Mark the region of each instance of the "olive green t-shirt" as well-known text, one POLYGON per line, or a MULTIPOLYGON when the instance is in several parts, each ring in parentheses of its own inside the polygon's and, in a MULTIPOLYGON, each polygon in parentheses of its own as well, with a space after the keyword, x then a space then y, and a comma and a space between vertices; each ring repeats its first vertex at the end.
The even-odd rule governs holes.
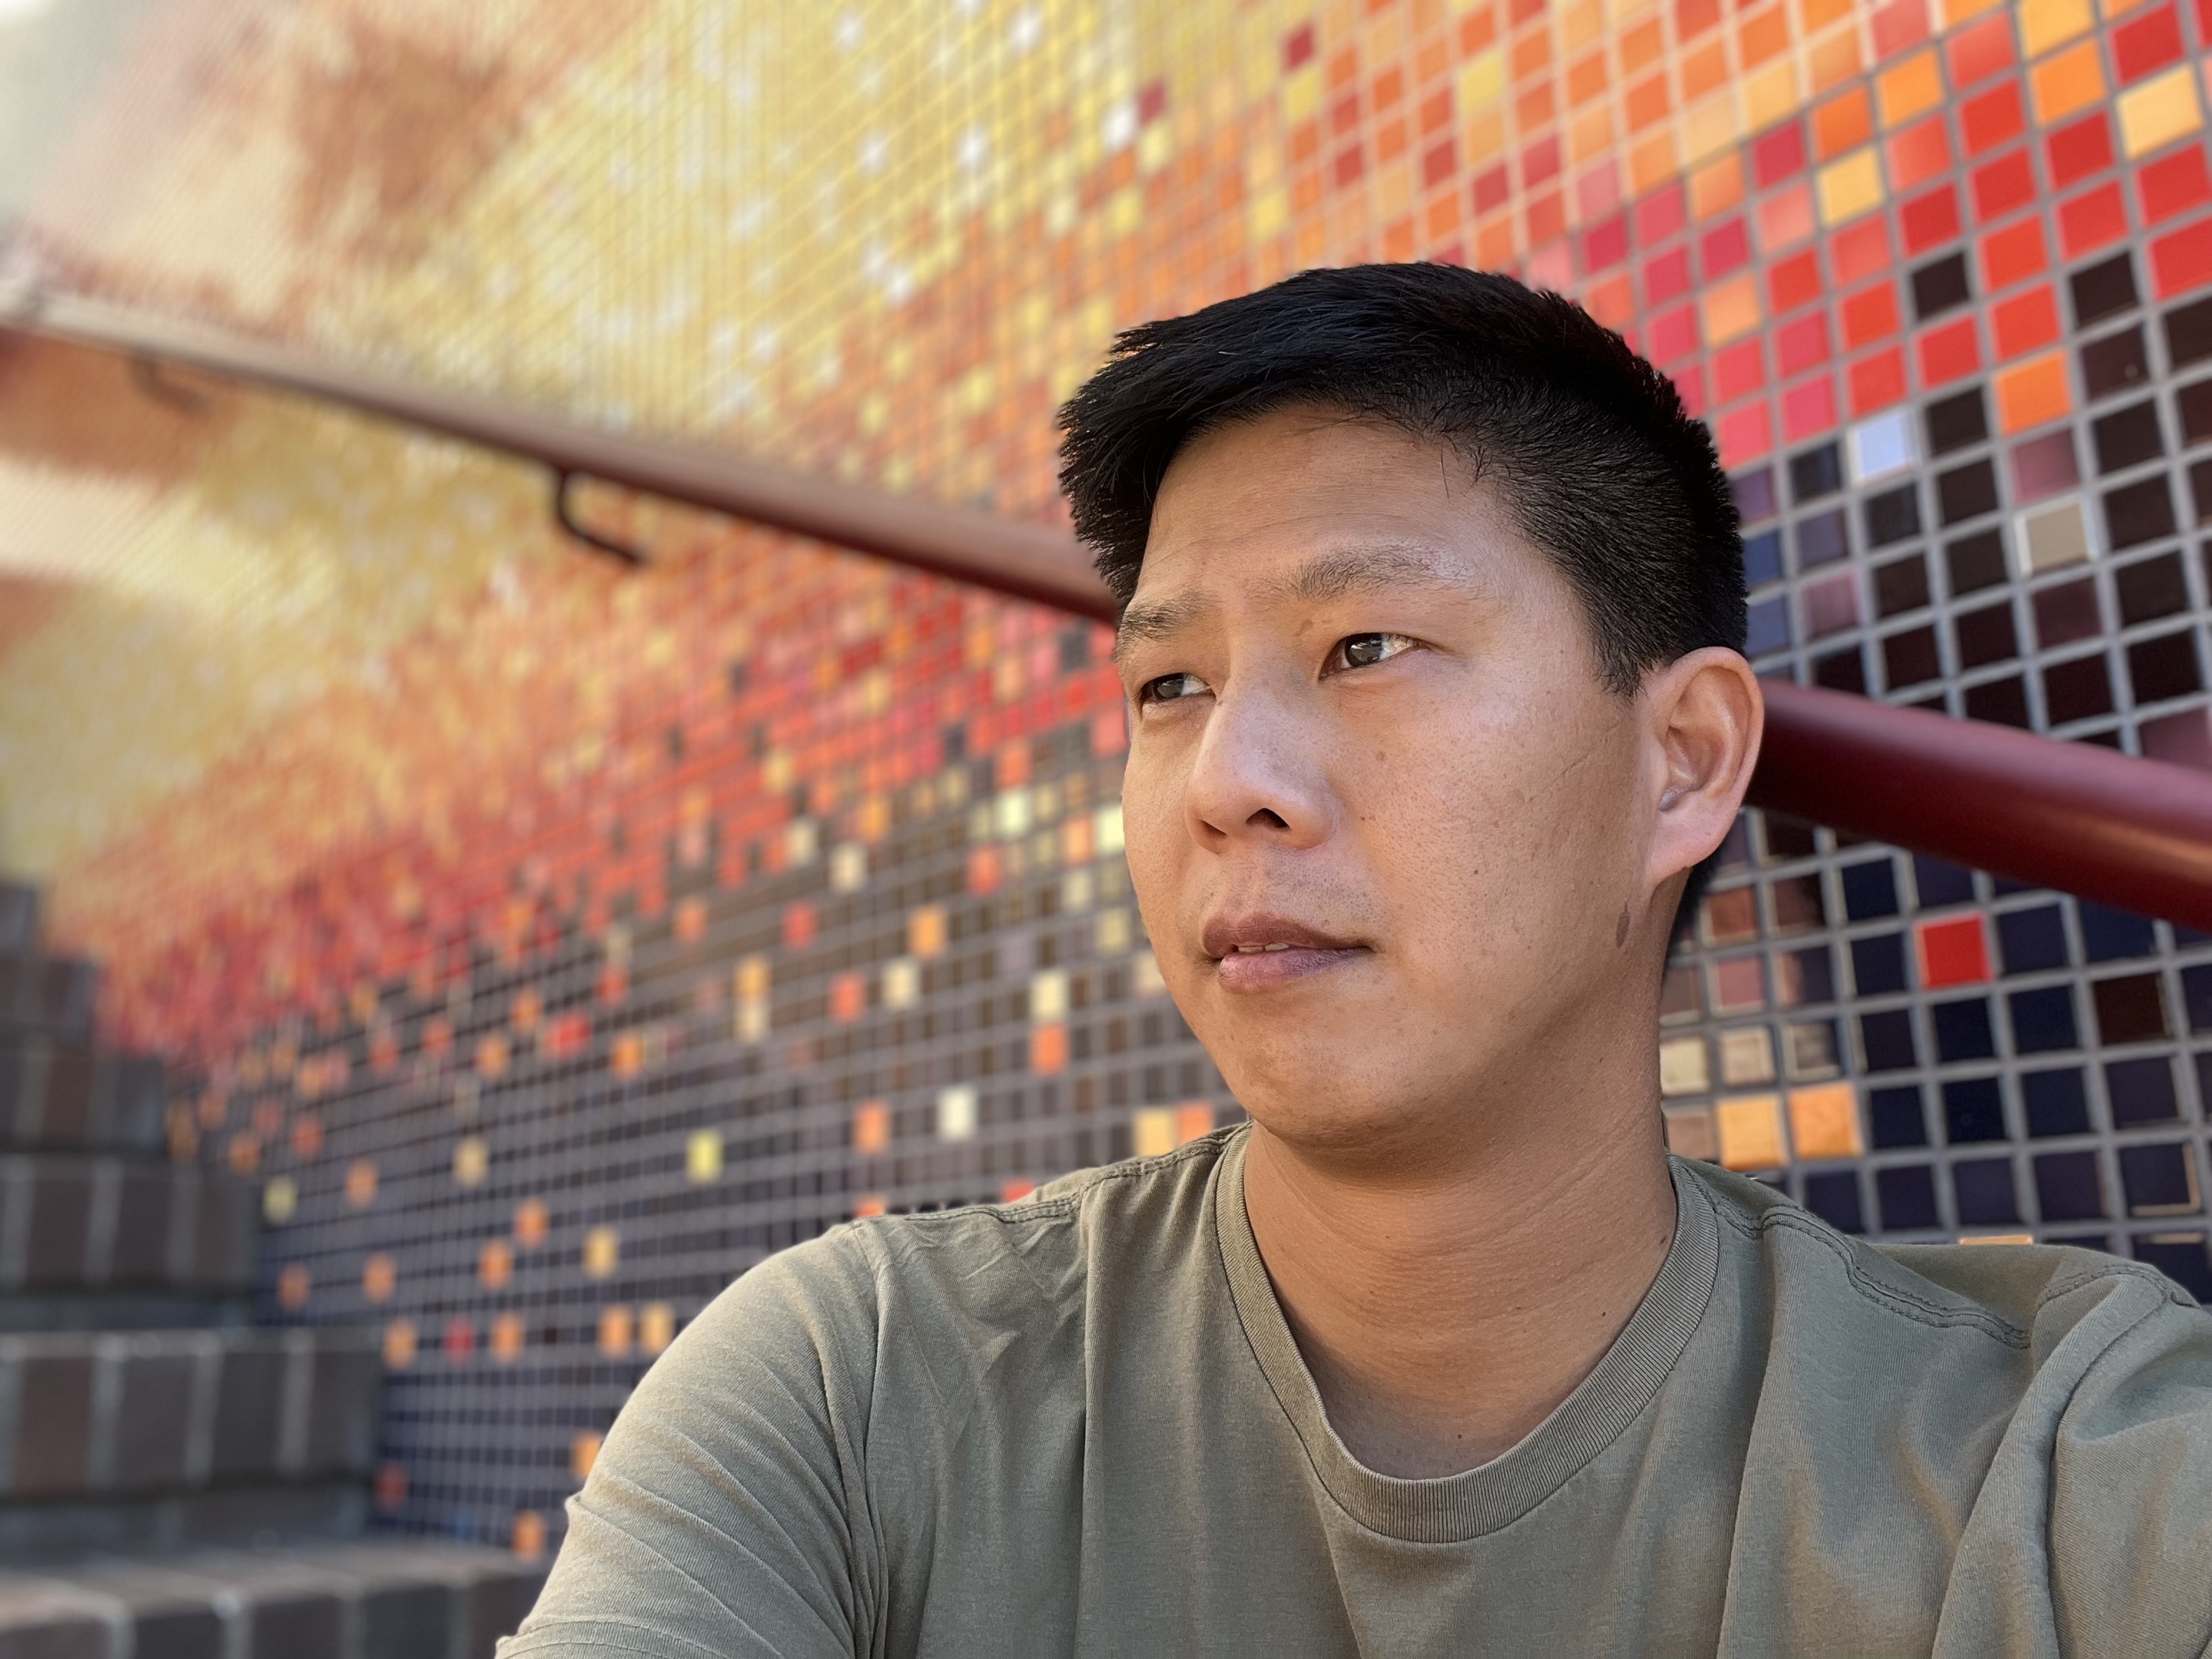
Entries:
POLYGON ((1245 1217, 1241 1128, 1152 1158, 1066 1177, 1022 1204, 856 1222, 749 1272, 688 1329, 641 1383, 570 1510, 570 1532, 540 1603, 501 1659, 727 1656, 2203 1656, 2212 1642, 2212 1318, 2147 1267, 2063 1247, 1870 1248, 1752 1181, 1677 1161, 1678 1231, 1656 1281, 1597 1368, 1539 1428, 1494 1462, 1448 1479, 1392 1479, 1358 1464, 1335 1436, 1274 1297, 1245 1217))

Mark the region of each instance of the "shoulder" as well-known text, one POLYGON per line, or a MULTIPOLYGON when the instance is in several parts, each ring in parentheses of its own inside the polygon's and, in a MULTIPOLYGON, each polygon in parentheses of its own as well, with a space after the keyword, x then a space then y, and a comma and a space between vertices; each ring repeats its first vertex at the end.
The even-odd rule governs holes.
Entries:
POLYGON ((1125 1279, 1164 1268, 1212 1240, 1210 1200, 1214 1173, 1243 1131, 1228 1128, 1193 1141, 1172 1152, 1071 1173, 1016 1202, 859 1218, 768 1258, 735 1281, 685 1332, 696 1347, 714 1347, 727 1342, 799 1344, 823 1355, 871 1353, 888 1328, 945 1321, 962 1326, 976 1318, 1012 1321, 1069 1311, 1079 1305, 1094 1276, 1125 1279))
POLYGON ((2212 1321, 2170 1279, 2146 1265, 2068 1245, 1876 1245, 1837 1231, 1770 1187, 1705 1164, 1678 1164, 1711 1203, 1724 1230, 1748 1246, 1784 1293, 1846 1295, 1863 1308, 1926 1329, 1970 1331, 2028 1358, 2039 1370, 2067 1346, 2069 1363, 2087 1364, 2086 1348, 2101 1352, 2143 1321, 2212 1334, 2212 1321))

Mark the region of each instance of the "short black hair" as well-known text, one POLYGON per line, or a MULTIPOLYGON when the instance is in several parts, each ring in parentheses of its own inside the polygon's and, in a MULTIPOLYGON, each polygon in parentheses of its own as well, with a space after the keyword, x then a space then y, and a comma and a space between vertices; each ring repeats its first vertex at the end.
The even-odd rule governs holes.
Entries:
MULTIPOLYGON (((1120 333, 1107 362, 1060 410, 1061 479, 1078 536, 1094 550, 1098 572, 1124 605, 1134 592, 1159 489, 1174 457, 1197 435, 1285 408, 1312 405, 1389 425, 1456 451, 1497 491, 1524 535, 1555 559, 1584 605, 1601 679, 1618 695, 1632 696, 1648 670, 1710 645, 1745 648, 1747 610, 1738 512, 1708 428, 1688 413, 1671 381, 1570 300, 1498 274, 1417 262, 1308 270, 1259 291, 1120 333)), ((1674 939, 1685 937, 1720 853, 1693 869, 1676 911, 1674 939)))
POLYGON ((1419 263, 1309 270, 1259 291, 1121 332, 1107 362, 1060 410, 1061 478, 1078 536, 1093 549, 1100 574, 1125 605, 1136 587, 1157 495, 1172 459, 1195 436, 1285 408, 1311 405, 1386 424, 1456 451, 1498 493, 1525 536, 1553 556, 1583 601, 1604 682, 1630 696, 1649 669, 1711 644, 1743 649, 1747 612, 1737 513, 1710 434, 1667 378, 1570 300, 1494 273, 1419 263))

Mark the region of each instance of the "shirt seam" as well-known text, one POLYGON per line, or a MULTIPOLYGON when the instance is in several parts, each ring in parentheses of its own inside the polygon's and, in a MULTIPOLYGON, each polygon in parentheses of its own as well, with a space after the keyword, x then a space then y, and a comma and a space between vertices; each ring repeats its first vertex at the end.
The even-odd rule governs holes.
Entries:
POLYGON ((2148 1284, 2165 1302, 2185 1307, 2196 1305, 2192 1300, 2185 1301, 2179 1291, 2158 1271, 2141 1264, 2117 1260, 2108 1263, 2094 1264, 2077 1269, 2073 1274, 2054 1281, 2037 1300, 2039 1311, 2054 1301, 2085 1286, 2106 1279, 2133 1279, 2148 1284))
POLYGON ((1778 1207, 1748 1218, 1717 1204, 1716 1212, 1724 1222, 1751 1240, 1771 1230, 1784 1227, 1818 1242, 1837 1256, 1850 1288, 1863 1299, 1913 1322, 1932 1328, 1972 1328, 2011 1348, 2024 1350, 2029 1346, 2029 1333, 1979 1306, 1948 1307, 1901 1289, 1876 1283, 1863 1273, 1852 1247, 1808 1217, 1778 1207))

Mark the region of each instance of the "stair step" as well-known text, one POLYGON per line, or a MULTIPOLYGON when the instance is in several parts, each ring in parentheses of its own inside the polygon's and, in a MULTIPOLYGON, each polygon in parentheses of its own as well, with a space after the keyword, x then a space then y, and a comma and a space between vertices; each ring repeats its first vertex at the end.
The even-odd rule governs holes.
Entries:
POLYGON ((204 1551, 89 1561, 58 1571, 0 1572, 0 1654, 36 1654, 40 1659, 491 1659, 495 1643, 520 1624, 543 1583, 544 1568, 483 1547, 433 1541, 383 1539, 257 1551, 204 1551))
POLYGON ((108 1152, 157 1152, 165 1147, 164 1073, 159 1060, 36 1035, 0 1038, 0 1146, 108 1152))
MULTIPOLYGON (((265 1483, 162 1495, 67 1499, 40 1503, 0 1502, 0 1564, 67 1564, 95 1553, 212 1547, 246 1547, 356 1538, 370 1522, 369 1492, 364 1482, 350 1480, 287 1484, 265 1483)), ((1 1641, 0 1659, 13 1659, 1 1641)))
POLYGON ((333 1328, 0 1335, 0 1517, 14 1508, 151 1497, 264 1483, 364 1480, 374 1465, 382 1364, 374 1333, 333 1328))
POLYGON ((155 1290, 112 1289, 93 1291, 0 1295, 0 1334, 55 1332, 128 1332, 245 1327, 252 1323, 252 1303, 242 1295, 217 1292, 197 1293, 155 1290))
POLYGON ((242 1291, 252 1284, 257 1224, 253 1188, 218 1170, 143 1156, 37 1153, 0 1156, 0 1293, 136 1288, 206 1291, 242 1291))
POLYGON ((91 1036, 99 978, 96 964, 79 958, 51 956, 33 949, 0 953, 0 1028, 13 1026, 86 1042, 91 1036))

